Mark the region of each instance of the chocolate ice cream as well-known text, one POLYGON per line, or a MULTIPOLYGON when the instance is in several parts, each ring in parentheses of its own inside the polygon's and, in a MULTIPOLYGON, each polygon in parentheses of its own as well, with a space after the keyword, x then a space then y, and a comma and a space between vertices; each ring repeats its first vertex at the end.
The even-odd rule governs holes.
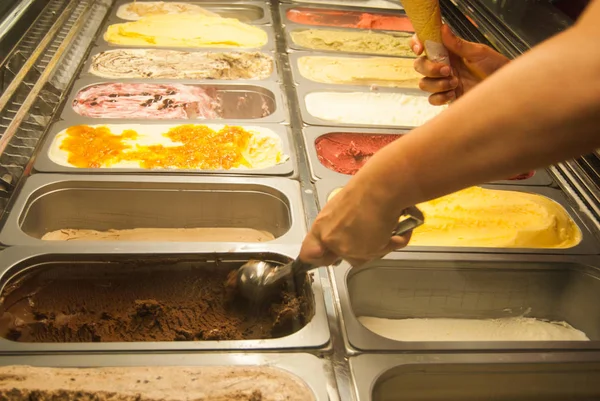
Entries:
POLYGON ((264 339, 282 337, 297 331, 311 319, 313 311, 307 283, 298 283, 302 291, 292 291, 291 284, 283 283, 280 293, 268 302, 250 303, 226 285, 227 273, 239 267, 240 263, 177 262, 171 259, 153 263, 134 261, 107 264, 89 263, 68 264, 58 263, 32 270, 8 282, 2 293, 0 335, 11 340, 21 342, 133 342, 156 341, 194 341, 264 339))

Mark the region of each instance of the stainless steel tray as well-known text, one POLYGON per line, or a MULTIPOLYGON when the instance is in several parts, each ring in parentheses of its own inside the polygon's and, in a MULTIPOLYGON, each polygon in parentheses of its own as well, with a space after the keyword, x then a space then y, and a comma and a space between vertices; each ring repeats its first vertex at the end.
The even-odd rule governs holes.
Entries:
POLYGON ((39 367, 74 368, 101 367, 121 367, 178 366, 184 367, 199 366, 262 366, 280 369, 290 373, 303 381, 313 393, 317 401, 328 401, 327 386, 324 376, 326 362, 312 355, 304 353, 257 353, 253 354, 241 353, 221 353, 201 354, 179 353, 142 354, 138 353, 102 354, 92 354, 71 353, 64 355, 33 355, 21 354, 0 356, 0 366, 17 365, 25 365, 39 367))
MULTIPOLYGON (((571 248, 563 249, 541 248, 499 248, 477 247, 447 247, 425 246, 409 246, 402 251, 429 252, 440 252, 457 253, 464 252, 469 253, 473 252, 477 253, 498 254, 502 253, 511 254, 561 254, 584 255, 595 255, 600 253, 600 246, 594 234, 594 226, 584 214, 579 212, 569 201, 565 194, 560 190, 555 188, 539 186, 499 185, 486 184, 480 186, 484 188, 502 190, 515 191, 538 194, 551 199, 563 206, 582 232, 582 239, 579 244, 571 248)), ((318 204, 322 208, 331 192, 335 189, 343 186, 349 181, 350 177, 344 177, 343 180, 332 180, 328 179, 318 180, 315 184, 318 200, 318 204)))
MULTIPOLYGON (((307 8, 312 10, 335 11, 348 11, 356 13, 373 13, 394 16, 406 17, 406 14, 403 9, 382 9, 359 6, 360 10, 351 6, 337 5, 330 5, 323 3, 311 3, 295 2, 287 3, 287 0, 282 0, 279 5, 279 11, 284 29, 285 28, 290 25, 296 25, 306 27, 328 27, 330 26, 301 24, 292 21, 287 18, 287 14, 288 10, 296 8, 307 8)), ((358 28, 345 28, 348 29, 353 29, 366 31, 368 29, 358 28)), ((370 30, 378 31, 378 29, 372 29, 370 30)), ((346 3, 352 4, 351 1, 346 3)))
MULTIPOLYGON (((196 51, 200 50, 211 51, 214 49, 245 50, 253 49, 272 52, 275 51, 275 35, 273 25, 261 25, 253 24, 267 33, 267 43, 259 48, 227 47, 228 46, 220 47, 176 47, 180 50, 187 51, 196 51)), ((117 23, 123 23, 127 21, 119 19, 114 20, 107 20, 102 26, 98 32, 98 35, 93 43, 99 46, 113 48, 144 48, 149 46, 143 46, 121 45, 113 44, 108 42, 104 39, 104 35, 110 25, 117 23)), ((153 48, 167 48, 162 46, 151 46, 153 48)), ((243 4, 242 2, 237 4, 243 4)))
MULTIPOLYGON (((256 25, 272 24, 272 19, 267 3, 255 1, 229 1, 225 2, 213 1, 186 1, 186 3, 197 5, 217 14, 225 18, 234 18, 239 20, 244 23, 256 25)), ((133 2, 133 0, 117 0, 113 5, 111 13, 109 15, 109 21, 112 23, 120 23, 129 21, 118 17, 117 12, 120 6, 133 2)))
POLYGON ((600 259, 595 257, 543 256, 513 257, 502 255, 463 254, 459 255, 412 253, 405 252, 367 265, 359 269, 353 269, 346 263, 333 269, 336 288, 338 293, 347 351, 352 354, 355 350, 370 351, 466 351, 551 350, 555 351, 574 350, 600 350, 600 259), (358 320, 358 315, 393 319, 408 318, 469 318, 478 319, 523 316, 556 321, 566 321, 574 327, 585 332, 591 341, 545 341, 481 342, 439 341, 419 342, 397 341, 378 335, 364 327, 358 320))
MULTIPOLYGON (((122 274, 134 274, 135 270, 144 271, 149 268, 174 269, 176 264, 188 269, 190 264, 199 263, 214 268, 232 268, 251 258, 260 258, 284 263, 296 257, 299 250, 297 246, 285 246, 253 244, 236 248, 226 244, 209 245, 205 244, 162 244, 138 244, 126 247, 121 245, 92 246, 82 249, 68 245, 48 247, 13 247, 3 251, 0 263, 0 278, 3 288, 12 277, 25 270, 31 271, 35 268, 46 268, 63 263, 81 270, 85 276, 92 272, 89 266, 85 269, 83 263, 95 263, 94 274, 102 274, 109 272, 102 267, 122 269, 122 274), (163 263, 169 263, 165 266, 158 267, 163 263)), ((314 313, 311 320, 303 327, 289 335, 280 338, 256 340, 145 342, 67 343, 28 343, 14 342, 0 337, 0 353, 23 353, 65 351, 158 351, 243 350, 247 351, 266 350, 321 348, 327 344, 330 337, 321 281, 308 279, 302 292, 312 302, 311 309, 314 313)))
MULTIPOLYGON (((123 49, 112 46, 93 46, 88 57, 84 63, 79 75, 77 79, 93 79, 100 80, 105 79, 89 72, 92 62, 93 56, 106 51, 123 49)), ((267 82, 282 82, 282 78, 280 74, 274 53, 262 52, 261 53, 272 58, 273 64, 273 68, 270 76, 265 79, 259 79, 237 80, 236 82, 241 82, 248 84, 267 82)), ((230 49, 197 49, 195 50, 185 50, 190 52, 207 53, 238 53, 259 52, 245 49, 240 50, 230 49)), ((205 80, 193 80, 192 83, 199 84, 213 84, 219 82, 234 82, 233 80, 203 79, 205 80)), ((149 84, 160 79, 149 78, 119 78, 119 82, 127 82, 136 79, 143 80, 149 84)), ((179 48, 171 47, 163 47, 161 48, 147 48, 151 50, 163 50, 184 51, 179 48)), ((185 81, 182 79, 172 79, 173 82, 180 82, 185 81)))
POLYGON ((586 401, 600 399, 600 355, 595 353, 518 354, 512 353, 501 354, 476 354, 362 355, 349 359, 356 393, 357 401, 381 401, 385 400, 408 401, 511 400, 527 401, 559 400, 586 401))
MULTIPOLYGON (((34 170, 40 172, 76 173, 111 174, 129 173, 142 174, 190 174, 238 176, 290 176, 294 175, 296 168, 295 152, 291 138, 289 128, 281 124, 255 124, 244 122, 237 123, 229 120, 227 125, 242 126, 240 127, 258 126, 270 129, 281 138, 283 153, 290 157, 286 162, 270 167, 262 169, 242 169, 220 170, 160 169, 128 168, 81 168, 62 166, 51 160, 49 152, 56 137, 60 132, 74 125, 64 120, 53 124, 46 136, 41 149, 36 158, 34 165, 34 170)), ((164 125, 166 120, 155 120, 141 123, 146 126, 155 125, 164 125)), ((105 120, 85 118, 91 126, 105 120)))
MULTIPOLYGON (((293 23, 285 23, 285 36, 288 50, 292 50, 296 51, 301 50, 313 52, 321 52, 333 55, 352 55, 357 54, 362 55, 381 56, 404 57, 413 58, 409 56, 403 56, 391 54, 364 52, 350 52, 310 48, 297 44, 292 38, 291 33, 297 31, 312 30, 310 29, 319 30, 344 31, 359 32, 367 33, 370 30, 362 30, 350 28, 329 27, 319 26, 310 26, 293 23)), ((393 36, 402 36, 407 34, 407 32, 395 31, 377 30, 376 32, 380 34, 385 34, 393 36)), ((411 37, 407 37, 407 42, 411 37)), ((415 59, 418 56, 414 56, 415 59)))
MULTIPOLYGON (((76 228, 100 230, 146 227, 152 228, 211 227, 247 227, 271 232, 276 238, 268 244, 300 244, 306 232, 304 213, 300 196, 300 185, 293 180, 278 178, 188 177, 168 175, 161 176, 93 175, 75 175, 35 174, 26 180, 0 232, 0 243, 7 245, 39 245, 49 247, 57 246, 57 242, 40 240, 45 233, 66 228, 76 228)), ((117 247, 130 246, 152 249, 156 243, 120 242, 117 247)), ((99 242, 79 241, 69 241, 70 246, 78 250, 99 242)), ((232 249, 246 246, 245 244, 226 243, 232 249)), ((197 242, 187 246, 200 246, 197 242)))
MULTIPOLYGON (((199 84, 192 80, 142 80, 127 80, 127 84, 179 84, 200 86, 211 90, 223 97, 225 102, 236 102, 242 95, 250 97, 248 110, 244 111, 248 116, 240 118, 233 105, 227 110, 223 110, 223 119, 156 119, 164 123, 186 123, 195 122, 223 124, 229 121, 243 121, 255 123, 280 123, 289 120, 287 107, 280 85, 276 83, 264 82, 253 84, 248 81, 219 81, 219 83, 199 84), (261 117, 264 107, 271 111, 269 115, 261 117)), ((111 118, 93 118, 82 116, 74 111, 72 105, 78 93, 87 87, 99 84, 109 84, 118 83, 122 81, 94 78, 88 78, 75 81, 60 118, 67 121, 72 125, 83 124, 90 120, 106 123, 131 123, 137 121, 148 121, 149 119, 139 118, 135 119, 111 118)))
POLYGON ((306 106, 305 97, 312 92, 327 92, 350 93, 358 92, 363 93, 396 93, 414 96, 419 96, 423 97, 427 94, 419 89, 401 88, 393 88, 379 87, 375 90, 363 87, 317 84, 301 85, 296 87, 301 116, 304 123, 310 126, 356 127, 361 127, 383 129, 412 129, 416 127, 412 126, 377 125, 363 124, 356 124, 346 123, 324 120, 316 117, 309 113, 306 106))
POLYGON ((356 85, 334 83, 328 84, 317 82, 304 77, 299 70, 298 60, 303 57, 329 57, 342 58, 359 59, 380 58, 397 59, 403 57, 398 57, 381 55, 373 56, 374 55, 351 54, 340 53, 339 55, 329 53, 313 51, 295 51, 288 54, 293 80, 295 84, 304 90, 313 91, 320 90, 324 85, 339 90, 345 90, 352 91, 356 89, 372 88, 383 89, 390 91, 402 91, 406 89, 413 91, 418 94, 425 95, 426 93, 422 91, 417 87, 411 88, 382 86, 375 84, 354 84, 356 85))
MULTIPOLYGON (((327 168, 319 161, 315 145, 315 141, 320 137, 329 133, 343 132, 365 134, 376 134, 380 135, 385 134, 407 134, 409 131, 398 129, 374 129, 352 128, 339 128, 315 127, 312 126, 303 128, 303 137, 309 158, 309 164, 313 180, 323 179, 341 181, 345 184, 350 176, 336 172, 327 168)), ((554 183, 549 174, 544 169, 535 171, 535 175, 530 178, 519 180, 502 180, 494 182, 494 184, 528 186, 552 186, 554 183)))

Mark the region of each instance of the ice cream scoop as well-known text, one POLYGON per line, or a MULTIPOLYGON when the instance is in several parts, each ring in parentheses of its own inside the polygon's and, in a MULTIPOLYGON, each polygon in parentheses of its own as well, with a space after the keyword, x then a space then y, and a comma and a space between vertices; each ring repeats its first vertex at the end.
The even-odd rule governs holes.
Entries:
MULTIPOLYGON (((281 283, 284 279, 298 277, 317 267, 311 264, 303 262, 298 257, 294 261, 282 266, 276 266, 264 261, 250 260, 239 268, 232 280, 235 280, 235 285, 243 296, 250 300, 259 300, 266 299, 268 295, 279 288, 277 284, 281 283)), ((424 220, 424 216, 420 210, 414 206, 405 209, 398 223, 392 233, 392 236, 402 235, 423 224, 424 220)))
POLYGON ((405 11, 414 27, 418 38, 423 43, 426 55, 432 61, 450 64, 448 52, 444 46, 442 41, 440 28, 442 24, 440 8, 438 0, 402 0, 405 11))

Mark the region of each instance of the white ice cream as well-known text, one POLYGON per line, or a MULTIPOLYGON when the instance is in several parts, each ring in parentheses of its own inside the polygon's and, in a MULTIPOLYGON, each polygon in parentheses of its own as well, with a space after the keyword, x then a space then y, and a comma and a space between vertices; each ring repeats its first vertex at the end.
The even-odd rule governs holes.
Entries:
POLYGON ((428 319, 424 318, 418 319, 389 319, 364 316, 357 318, 366 328, 381 336, 399 341, 536 341, 589 341, 588 337, 581 331, 574 328, 565 322, 548 322, 532 318, 520 317, 493 319, 454 319, 438 318, 428 319))
POLYGON ((419 96, 396 93, 343 92, 313 92, 304 97, 307 110, 311 115, 322 120, 336 123, 399 126, 404 127, 418 127, 445 110, 446 106, 434 106, 430 105, 426 96, 419 96))

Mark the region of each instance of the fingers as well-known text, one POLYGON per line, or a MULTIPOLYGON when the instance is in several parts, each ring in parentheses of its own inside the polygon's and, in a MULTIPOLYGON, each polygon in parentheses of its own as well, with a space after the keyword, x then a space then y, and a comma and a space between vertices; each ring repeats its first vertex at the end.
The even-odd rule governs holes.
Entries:
POLYGON ((435 94, 450 91, 456 89, 458 86, 458 79, 455 77, 450 77, 448 78, 422 78, 419 82, 419 88, 424 91, 435 94))
POLYGON ((327 266, 336 262, 339 258, 339 256, 327 249, 323 243, 311 232, 304 239, 300 252, 299 258, 304 262, 309 263, 315 266, 327 266))
POLYGON ((418 41, 418 39, 416 35, 417 34, 413 35, 409 41, 410 48, 411 48, 416 55, 420 55, 422 54, 424 50, 423 46, 419 40, 418 41))
POLYGON ((429 102, 431 105, 438 106, 444 105, 456 99, 456 92, 454 90, 450 91, 441 93, 436 93, 432 95, 429 96, 429 102))
POLYGON ((450 77, 452 73, 451 67, 445 64, 441 63, 435 63, 424 56, 416 59, 414 63, 414 67, 416 71, 426 77, 433 78, 439 78, 450 77))

